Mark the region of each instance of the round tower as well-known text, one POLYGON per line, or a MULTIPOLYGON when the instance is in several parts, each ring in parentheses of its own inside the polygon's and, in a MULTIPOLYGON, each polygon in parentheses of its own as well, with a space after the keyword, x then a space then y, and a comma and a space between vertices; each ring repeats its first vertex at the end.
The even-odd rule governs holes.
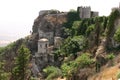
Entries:
POLYGON ((43 53, 47 53, 47 48, 49 47, 49 43, 48 39, 44 38, 43 38, 39 40, 38 41, 38 52, 39 54, 43 53))

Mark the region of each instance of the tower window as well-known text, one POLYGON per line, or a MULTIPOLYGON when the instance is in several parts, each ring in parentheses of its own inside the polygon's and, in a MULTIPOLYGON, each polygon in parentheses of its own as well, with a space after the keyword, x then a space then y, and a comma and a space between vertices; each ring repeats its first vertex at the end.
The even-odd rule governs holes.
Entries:
POLYGON ((39 46, 42 48, 42 45, 39 46))
POLYGON ((47 44, 45 44, 46 49, 47 48, 47 44))

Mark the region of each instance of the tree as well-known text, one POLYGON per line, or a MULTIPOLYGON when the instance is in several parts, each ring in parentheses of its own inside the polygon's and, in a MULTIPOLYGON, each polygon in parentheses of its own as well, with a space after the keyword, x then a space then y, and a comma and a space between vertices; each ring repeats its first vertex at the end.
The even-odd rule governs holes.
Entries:
POLYGON ((0 62, 0 80, 8 80, 8 77, 9 73, 6 73, 4 70, 4 62, 0 62))
POLYGON ((16 59, 15 60, 15 66, 12 73, 13 78, 12 76, 13 79, 11 80, 25 80, 25 79, 27 75, 27 70, 29 61, 30 53, 29 49, 27 48, 23 45, 22 45, 18 51, 18 55, 16 59))
POLYGON ((81 35, 79 36, 74 36, 73 38, 69 37, 66 39, 62 47, 63 50, 61 51, 63 51, 67 54, 73 54, 75 56, 77 52, 83 50, 86 46, 85 42, 86 43, 85 37, 81 35))

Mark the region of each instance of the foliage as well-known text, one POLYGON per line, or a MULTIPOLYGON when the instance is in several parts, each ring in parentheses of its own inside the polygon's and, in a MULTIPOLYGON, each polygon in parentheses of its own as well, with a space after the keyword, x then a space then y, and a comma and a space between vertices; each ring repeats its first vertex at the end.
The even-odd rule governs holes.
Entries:
POLYGON ((94 26, 93 24, 91 25, 87 28, 86 33, 87 37, 95 28, 95 24, 94 26))
POLYGON ((15 66, 12 73, 13 79, 14 80, 24 80, 27 75, 25 74, 27 74, 27 70, 29 61, 30 53, 29 49, 27 48, 23 45, 22 45, 18 51, 18 55, 16 59, 15 60, 15 66))
POLYGON ((69 37, 67 38, 63 44, 61 52, 62 51, 64 52, 62 53, 70 54, 74 54, 74 55, 79 51, 85 48, 85 37, 81 35, 82 36, 74 36, 73 38, 69 37))
POLYGON ((120 42, 120 28, 118 29, 117 29, 114 35, 114 39, 118 42, 120 42))
POLYGON ((74 61, 70 61, 66 63, 63 63, 61 66, 62 72, 64 77, 65 76, 67 77, 70 76, 75 73, 76 73, 79 68, 82 68, 89 67, 90 64, 93 63, 93 59, 91 59, 89 54, 85 53, 84 52, 81 56, 77 57, 74 61))
POLYGON ((120 71, 117 75, 117 79, 120 79, 120 71))
POLYGON ((72 31, 73 29, 72 35, 75 36, 78 34, 77 31, 82 21, 74 21, 72 27, 72 31))
POLYGON ((73 27, 69 28, 65 28, 64 33, 64 35, 69 36, 76 36, 77 35, 77 31, 81 23, 81 21, 74 21, 72 25, 71 26, 73 27))
POLYGON ((36 78, 32 77, 30 77, 30 80, 38 80, 36 78))
POLYGON ((47 76, 46 80, 51 80, 58 77, 62 75, 62 73, 60 69, 56 67, 52 66, 50 66, 46 67, 44 70, 43 68, 43 73, 44 71, 47 75, 47 76))
POLYGON ((63 76, 67 77, 71 76, 74 72, 77 72, 75 71, 77 68, 77 64, 73 61, 71 61, 67 63, 63 63, 61 66, 61 68, 63 76))
POLYGON ((76 61, 80 66, 81 68, 88 67, 92 62, 93 64, 93 59, 91 59, 89 54, 85 53, 83 54, 76 59, 76 61))
POLYGON ((116 56, 112 53, 107 55, 107 59, 112 60, 114 60, 112 59, 116 56))
POLYGON ((15 42, 13 42, 11 43, 5 47, 0 47, 0 54, 1 54, 6 51, 11 49, 15 46, 15 42))
POLYGON ((120 15, 118 10, 116 10, 110 14, 108 21, 108 29, 107 36, 111 36, 112 32, 112 31, 114 28, 114 22, 120 15))
POLYGON ((87 28, 89 25, 88 24, 88 20, 90 19, 86 19, 82 20, 82 21, 79 27, 78 26, 77 35, 85 35, 85 33, 87 29, 87 28))
POLYGON ((5 72, 4 69, 4 62, 0 62, 0 80, 8 80, 9 76, 8 78, 9 74, 10 73, 5 72))
POLYGON ((67 28, 71 28, 74 21, 79 20, 79 13, 78 15, 77 11, 71 10, 73 11, 69 11, 67 17, 67 22, 63 25, 67 28))

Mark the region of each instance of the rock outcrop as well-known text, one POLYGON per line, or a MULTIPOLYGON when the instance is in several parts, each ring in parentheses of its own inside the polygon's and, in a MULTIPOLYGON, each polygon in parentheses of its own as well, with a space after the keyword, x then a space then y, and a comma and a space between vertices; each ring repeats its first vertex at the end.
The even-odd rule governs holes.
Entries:
POLYGON ((34 75, 34 76, 38 77, 38 73, 42 73, 42 69, 49 65, 54 65, 54 56, 51 52, 52 46, 56 47, 54 46, 57 45, 58 40, 60 43, 59 39, 56 39, 59 37, 61 39, 63 29, 63 25, 67 20, 67 13, 62 13, 56 10, 43 10, 45 11, 41 11, 40 10, 39 15, 37 19, 35 19, 33 27, 33 31, 32 33, 30 42, 31 46, 32 53, 35 54, 33 62, 32 72, 34 75))
POLYGON ((51 45, 55 42, 53 41, 55 36, 62 36, 63 27, 63 23, 66 22, 67 18, 67 13, 63 13, 62 11, 62 13, 56 10, 44 10, 39 12, 39 16, 35 19, 33 26, 32 30, 33 29, 32 35, 31 38, 30 42, 31 40, 31 47, 32 51, 36 52, 37 50, 37 45, 38 39, 46 37, 44 38, 46 38, 50 41, 50 45, 51 45))

